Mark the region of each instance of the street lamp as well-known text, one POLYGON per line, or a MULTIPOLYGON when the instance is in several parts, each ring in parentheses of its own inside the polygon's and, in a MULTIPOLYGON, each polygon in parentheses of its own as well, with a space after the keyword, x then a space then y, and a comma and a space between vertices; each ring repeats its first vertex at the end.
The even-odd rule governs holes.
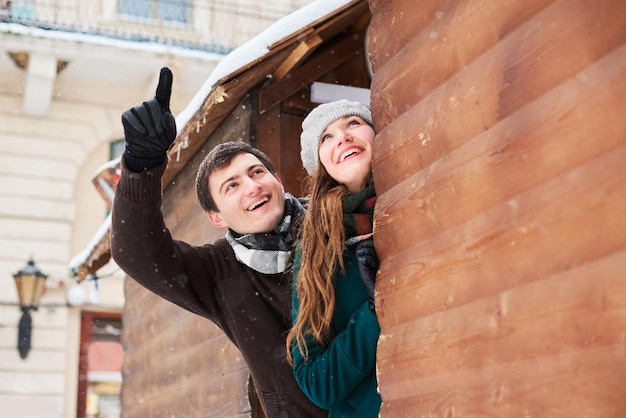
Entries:
POLYGON ((19 302, 22 313, 19 323, 18 330, 18 350, 22 359, 26 359, 31 347, 32 325, 32 319, 29 312, 37 310, 42 293, 44 289, 44 283, 48 276, 44 274, 36 267, 35 263, 31 258, 25 267, 17 273, 13 275, 18 293, 19 302))

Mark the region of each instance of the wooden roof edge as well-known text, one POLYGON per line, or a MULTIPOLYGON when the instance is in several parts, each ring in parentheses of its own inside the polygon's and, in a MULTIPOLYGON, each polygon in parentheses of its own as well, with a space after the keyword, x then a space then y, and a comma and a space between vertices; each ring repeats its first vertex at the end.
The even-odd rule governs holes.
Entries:
POLYGON ((78 280, 81 281, 88 277, 90 274, 94 274, 103 266, 107 264, 111 257, 110 248, 110 229, 111 215, 110 213, 100 226, 90 242, 83 251, 74 257, 70 262, 69 266, 78 280))

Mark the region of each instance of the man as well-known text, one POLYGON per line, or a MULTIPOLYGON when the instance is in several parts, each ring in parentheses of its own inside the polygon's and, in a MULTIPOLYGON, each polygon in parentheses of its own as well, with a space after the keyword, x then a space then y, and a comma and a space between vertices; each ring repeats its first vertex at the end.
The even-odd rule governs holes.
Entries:
POLYGON ((239 349, 247 363, 267 417, 324 417, 328 413, 312 404, 297 385, 291 367, 286 360, 285 336, 291 324, 291 274, 287 268, 293 240, 292 227, 303 210, 297 199, 284 191, 282 184, 265 154, 245 143, 233 142, 219 145, 209 153, 198 169, 196 181, 196 191, 201 205, 214 225, 228 228, 226 236, 211 245, 197 246, 173 240, 164 223, 161 211, 161 178, 166 166, 167 152, 176 136, 175 121, 169 109, 172 79, 171 70, 162 68, 155 98, 125 112, 122 116, 126 142, 126 149, 122 159, 122 174, 116 189, 112 217, 111 253, 117 264, 130 276, 149 290, 187 310, 215 322, 239 349))

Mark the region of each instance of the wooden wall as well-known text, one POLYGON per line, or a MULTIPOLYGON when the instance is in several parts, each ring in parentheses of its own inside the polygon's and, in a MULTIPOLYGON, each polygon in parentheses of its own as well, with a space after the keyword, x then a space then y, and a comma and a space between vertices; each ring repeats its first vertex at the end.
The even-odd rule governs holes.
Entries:
POLYGON ((507 0, 443 1, 369 0, 372 17, 369 48, 374 71, 372 86, 372 111, 377 128, 374 173, 378 196, 375 237, 382 263, 377 285, 377 302, 382 331, 379 343, 378 368, 383 417, 551 416, 617 417, 626 414, 626 15, 624 0, 583 1, 507 0))

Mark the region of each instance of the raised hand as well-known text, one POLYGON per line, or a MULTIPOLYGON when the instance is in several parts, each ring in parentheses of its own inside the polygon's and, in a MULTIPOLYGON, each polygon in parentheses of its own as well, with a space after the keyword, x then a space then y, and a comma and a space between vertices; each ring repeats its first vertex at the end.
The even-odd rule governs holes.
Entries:
POLYGON ((122 121, 126 143, 124 162, 129 169, 134 172, 140 172, 161 165, 167 158, 167 152, 176 137, 176 126, 175 119, 170 111, 170 101, 173 76, 169 68, 165 67, 160 70, 159 82, 156 91, 155 98, 147 101, 126 111, 122 115, 122 121))

